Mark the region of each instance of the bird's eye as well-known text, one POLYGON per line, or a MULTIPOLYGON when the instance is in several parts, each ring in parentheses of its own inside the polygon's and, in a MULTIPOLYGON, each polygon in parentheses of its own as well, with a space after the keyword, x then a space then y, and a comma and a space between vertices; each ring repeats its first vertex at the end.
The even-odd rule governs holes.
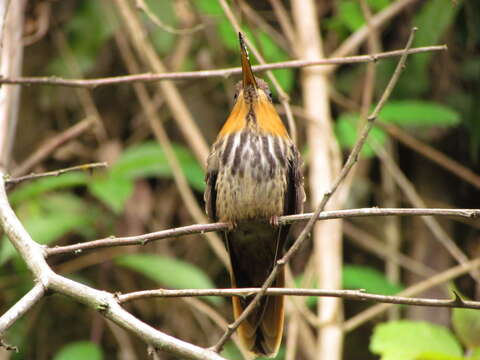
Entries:
POLYGON ((270 101, 271 102, 273 102, 272 97, 272 91, 271 93, 270 89, 266 89, 265 92, 265 93, 270 101))
POLYGON ((238 93, 237 91, 234 95, 234 102, 236 102, 238 97, 238 93))

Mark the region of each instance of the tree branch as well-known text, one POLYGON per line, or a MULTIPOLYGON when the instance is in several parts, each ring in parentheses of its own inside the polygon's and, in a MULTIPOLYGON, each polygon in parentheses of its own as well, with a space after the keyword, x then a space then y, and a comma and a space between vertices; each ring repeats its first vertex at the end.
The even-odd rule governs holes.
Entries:
MULTIPOLYGON (((67 79, 54 76, 44 77, 18 77, 14 78, 6 77, 0 77, 0 84, 43 85, 47 85, 94 88, 102 86, 138 82, 149 82, 169 80, 175 80, 198 79, 212 77, 227 77, 241 73, 240 67, 222 69, 184 72, 158 73, 146 73, 121 76, 90 79, 67 79)), ((396 50, 377 54, 364 55, 324 59, 312 61, 302 60, 296 60, 253 66, 253 71, 257 72, 278 69, 295 68, 299 68, 318 65, 336 65, 375 62, 382 59, 401 56, 404 50, 396 50)), ((447 45, 438 45, 436 46, 420 47, 407 50, 409 54, 413 54, 437 51, 443 51, 447 50, 447 45)))
POLYGON ((19 301, 0 317, 0 344, 2 335, 21 317, 37 303, 43 296, 45 292, 44 288, 41 284, 37 283, 29 292, 22 297, 19 301))
MULTIPOLYGON (((458 265, 445 271, 439 273, 425 280, 415 284, 397 294, 399 296, 413 296, 433 287, 444 283, 469 272, 479 268, 480 266, 480 258, 471 260, 467 263, 458 265)), ((378 304, 373 306, 345 321, 344 326, 344 331, 349 332, 355 329, 362 324, 371 319, 379 315, 390 308, 392 304, 378 304)))
POLYGON ((63 174, 68 172, 77 171, 82 171, 91 170, 97 168, 104 168, 109 165, 105 162, 98 162, 96 163, 89 163, 61 169, 42 173, 31 173, 31 174, 19 177, 10 177, 9 175, 5 175, 5 183, 9 185, 13 184, 17 184, 24 181, 36 179, 46 177, 55 177, 63 174))
POLYGON ((29 171, 37 164, 49 156, 57 148, 67 142, 79 136, 88 129, 92 128, 94 121, 93 117, 89 116, 62 132, 46 140, 42 145, 37 148, 37 150, 12 171, 12 175, 16 177, 26 174, 29 171))
POLYGON ((9 204, 5 189, 4 170, 0 168, 0 224, 38 282, 38 286, 45 290, 51 290, 71 297, 79 302, 99 311, 102 315, 135 334, 147 343, 157 348, 174 354, 179 357, 183 358, 209 360, 220 360, 224 358, 215 353, 180 340, 161 332, 141 321, 121 307, 113 294, 86 286, 59 275, 52 271, 45 259, 46 254, 43 248, 32 239, 15 214, 9 204))
MULTIPOLYGON (((226 231, 230 224, 219 222, 217 223, 197 224, 174 228, 145 234, 136 236, 120 237, 111 236, 107 238, 101 239, 70 245, 45 248, 45 252, 49 256, 70 253, 80 253, 85 250, 117 246, 145 245, 150 242, 170 238, 188 235, 218 231, 226 231)), ((330 211, 326 211, 319 213, 317 220, 325 220, 343 218, 361 217, 382 216, 441 216, 475 218, 480 217, 480 209, 439 209, 417 208, 363 208, 359 209, 354 209, 330 211)), ((281 225, 307 221, 315 214, 310 213, 278 217, 278 220, 281 225)))
MULTIPOLYGON (((381 303, 410 305, 417 306, 438 307, 461 308, 480 309, 480 301, 468 301, 459 299, 456 297, 452 299, 442 299, 414 298, 402 296, 397 296, 383 295, 368 293, 362 290, 334 290, 314 289, 292 288, 270 288, 266 290, 265 295, 278 296, 286 295, 289 296, 302 296, 331 297, 340 298, 357 301, 371 301, 381 303)), ((117 295, 118 301, 123 303, 140 299, 162 297, 189 297, 212 296, 220 296, 224 297, 239 296, 244 297, 259 293, 263 290, 260 288, 237 288, 233 289, 183 289, 179 290, 161 289, 139 291, 121 295, 117 295)))

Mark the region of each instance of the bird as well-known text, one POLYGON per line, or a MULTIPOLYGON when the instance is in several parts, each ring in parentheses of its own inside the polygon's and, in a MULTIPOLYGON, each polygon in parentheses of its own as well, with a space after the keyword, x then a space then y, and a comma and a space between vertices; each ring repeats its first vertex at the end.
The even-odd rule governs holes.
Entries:
MULTIPOLYGON (((258 287, 262 286, 278 260, 284 253, 290 225, 279 225, 278 216, 302 213, 305 197, 301 155, 272 103, 272 96, 267 83, 263 80, 254 76, 243 35, 239 32, 242 78, 236 85, 233 108, 212 146, 207 161, 205 199, 206 212, 212 221, 228 222, 230 226, 223 234, 230 261, 230 275, 232 288, 258 287)), ((278 353, 282 338, 284 323, 284 296, 264 296, 253 311, 239 326, 237 331, 242 344, 251 355, 273 357, 278 353)), ((238 318, 254 297, 234 297, 232 301, 234 319, 238 318)), ((271 287, 284 287, 285 281, 284 271, 281 267, 271 287)))

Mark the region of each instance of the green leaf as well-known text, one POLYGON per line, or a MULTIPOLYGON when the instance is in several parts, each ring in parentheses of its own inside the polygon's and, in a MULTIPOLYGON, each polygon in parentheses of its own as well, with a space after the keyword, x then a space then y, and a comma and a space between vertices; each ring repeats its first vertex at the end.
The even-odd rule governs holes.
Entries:
MULTIPOLYGON (((110 168, 108 174, 94 177, 89 186, 90 192, 112 209, 115 213, 119 214, 123 211, 125 203, 132 194, 134 189, 133 182, 135 179, 155 176, 171 178, 173 176, 164 151, 160 145, 152 140, 144 143, 127 148, 110 168)), ((188 149, 180 145, 173 145, 173 150, 178 160, 188 182, 195 190, 202 192, 205 188, 204 179, 204 171, 195 158, 188 149)))
POLYGON ((349 0, 348 1, 344 0, 338 4, 338 17, 341 22, 347 27, 350 32, 354 32, 364 25, 365 21, 359 4, 357 1, 349 0))
POLYGON ((358 265, 343 265, 342 278, 343 288, 350 289, 364 289, 370 293, 386 295, 393 295, 403 290, 402 286, 390 282, 383 273, 371 267, 358 265))
POLYGON ((447 328, 440 326, 424 322, 404 321, 392 321, 394 322, 383 323, 376 326, 369 347, 372 352, 381 356, 381 360, 415 360, 421 355, 428 352, 433 352, 455 357, 462 357, 462 351, 461 346, 453 335, 447 328))
POLYGON ((415 358, 415 360, 468 360, 462 356, 456 356, 435 352, 424 352, 415 358))
MULTIPOLYGON (((356 114, 342 114, 338 119, 335 125, 335 134, 340 145, 344 149, 351 149, 357 141, 358 137, 357 125, 359 116, 356 114)), ((380 129, 375 127, 370 130, 369 138, 373 138, 380 144, 384 144, 388 136, 380 129)), ((375 153, 371 146, 367 143, 363 147, 360 154, 365 157, 371 157, 375 155, 375 153)))
MULTIPOLYGON (((168 257, 150 254, 131 254, 118 257, 115 261, 118 265, 125 267, 140 273, 163 286, 179 289, 186 288, 202 289, 203 288, 214 288, 215 286, 208 276, 202 270, 196 266, 186 262, 168 257)), ((215 297, 208 297, 208 300, 216 304, 222 302, 221 298, 215 297)))
POLYGON ((126 202, 133 192, 133 181, 127 178, 120 176, 114 176, 110 173, 105 176, 95 176, 88 186, 90 192, 109 207, 114 213, 119 214, 123 211, 126 202))
POLYGON ((201 12, 207 15, 215 15, 219 16, 224 14, 221 6, 218 1, 204 0, 196 0, 194 3, 198 8, 201 12))
MULTIPOLYGON (((39 202, 39 207, 35 207, 34 211, 18 211, 19 217, 28 232, 35 241, 40 244, 51 244, 61 237, 71 232, 83 232, 84 227, 89 227, 94 221, 95 217, 91 210, 87 211, 86 205, 82 199, 72 194, 51 194, 42 198, 39 202)), ((10 259, 17 253, 5 235, 0 245, 0 266, 10 259)))
POLYGON ((224 358, 231 360, 242 360, 243 358, 242 354, 241 353, 235 344, 231 341, 230 341, 225 344, 225 345, 221 354, 224 358))
MULTIPOLYGON (((172 177, 172 173, 163 149, 158 143, 151 141, 130 147, 124 151, 118 160, 111 168, 111 174, 116 178, 121 176, 130 179, 155 176, 168 177, 172 177)), ((190 185, 199 191, 203 191, 205 187, 204 180, 204 171, 190 151, 183 146, 174 144, 173 150, 190 185)))
POLYGON ((80 172, 73 172, 69 173, 66 173, 56 177, 51 177, 41 178, 21 185, 9 194, 10 203, 14 206, 29 199, 50 191, 85 185, 87 182, 88 177, 86 173, 80 172))
POLYGON ((85 359, 92 360, 102 360, 103 356, 101 348, 96 344, 92 342, 86 341, 77 341, 69 344, 63 347, 55 356, 52 360, 81 360, 85 359))
POLYGON ((471 309, 455 308, 452 311, 452 325, 455 332, 457 336, 467 349, 472 349, 480 347, 480 310, 471 309))
POLYGON ((403 101, 391 101, 385 105, 380 114, 381 121, 394 123, 398 125, 407 127, 412 126, 424 126, 428 127, 432 126, 445 127, 454 126, 460 123, 460 115, 454 110, 445 106, 431 102, 411 100, 407 100, 403 101))

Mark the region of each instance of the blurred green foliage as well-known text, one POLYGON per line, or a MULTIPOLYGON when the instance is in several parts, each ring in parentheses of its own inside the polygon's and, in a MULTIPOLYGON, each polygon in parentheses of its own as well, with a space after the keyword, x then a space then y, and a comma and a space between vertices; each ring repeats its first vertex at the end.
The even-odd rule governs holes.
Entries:
POLYGON ((369 266, 356 265, 350 264, 345 264, 342 269, 342 283, 344 289, 364 289, 366 292, 385 295, 393 295, 401 291, 405 288, 400 285, 392 283, 386 278, 385 274, 374 268, 369 266))
MULTIPOLYGON (((228 19, 223 15, 223 11, 220 5, 217 1, 203 0, 199 0, 194 3, 202 13, 213 18, 217 25, 217 32, 223 44, 231 53, 236 55, 235 62, 231 65, 238 66, 238 37, 234 29, 228 19)), ((285 61, 289 59, 288 54, 264 31, 257 29, 254 31, 246 25, 243 25, 242 31, 262 53, 266 61, 270 63, 275 62, 285 61)), ((294 72, 292 69, 272 70, 279 83, 286 92, 290 92, 294 84, 294 72)), ((272 92, 276 94, 276 87, 271 87, 272 92)), ((253 55, 250 55, 252 63, 255 64, 253 55)))
MULTIPOLYGON (((460 123, 460 115, 452 108, 431 102, 416 100, 400 100, 398 101, 391 101, 384 106, 379 115, 378 121, 394 124, 407 129, 418 130, 426 132, 430 128, 454 127, 460 123)), ((335 133, 342 148, 347 149, 351 149, 356 141, 358 128, 359 114, 343 113, 337 120, 335 126, 335 133)), ((379 144, 384 144, 388 138, 384 131, 377 127, 371 130, 369 137, 375 140, 379 144)), ((367 143, 362 150, 361 154, 366 157, 370 157, 376 155, 371 146, 367 143)))
POLYGON ((103 358, 102 350, 97 344, 87 341, 78 341, 69 344, 63 347, 55 356, 52 360, 80 360, 84 359, 93 360, 102 360, 103 358))
POLYGON ((62 348, 55 356, 52 360, 78 360, 82 359, 95 360, 100 360, 104 359, 101 348, 96 344, 91 342, 85 341, 77 341, 69 344, 62 348))
MULTIPOLYGON (((118 265, 131 269, 160 284, 160 285, 178 289, 186 289, 190 288, 197 289, 209 289, 215 287, 210 278, 199 268, 187 262, 181 260, 153 254, 130 254, 117 257, 115 261, 118 265)), ((204 297, 214 304, 218 304, 222 302, 221 297, 204 297)))
MULTIPOLYGON (((101 174, 89 182, 89 189, 95 196, 106 204, 113 211, 118 214, 123 212, 125 203, 131 195, 133 191, 133 183, 137 178, 156 177, 161 177, 172 178, 172 172, 162 148, 157 143, 149 141, 127 148, 110 168, 106 174, 101 174)), ((204 174, 203 170, 189 150, 181 145, 174 145, 173 149, 187 180, 192 187, 199 191, 203 191, 204 187, 204 174)))
POLYGON ((379 324, 375 328, 370 344, 370 350, 374 353, 380 355, 380 360, 456 360, 479 359, 475 357, 464 357, 462 349, 458 340, 448 328, 430 323, 403 320, 379 324))

